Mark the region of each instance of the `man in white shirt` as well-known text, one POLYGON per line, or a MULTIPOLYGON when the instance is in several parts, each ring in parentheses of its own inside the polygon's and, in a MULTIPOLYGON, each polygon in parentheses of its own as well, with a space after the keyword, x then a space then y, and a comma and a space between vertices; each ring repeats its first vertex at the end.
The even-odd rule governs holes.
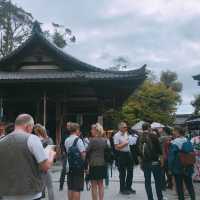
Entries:
POLYGON ((49 155, 46 154, 39 138, 35 135, 31 135, 33 128, 34 124, 34 120, 30 115, 26 114, 20 114, 16 119, 15 124, 15 128, 14 132, 0 140, 0 159, 5 161, 0 167, 0 174, 1 178, 0 180, 0 184, 5 185, 5 187, 0 188, 0 193, 3 194, 3 200, 37 200, 41 198, 42 194, 43 185, 42 183, 40 170, 46 173, 52 165, 56 153, 53 150, 49 151, 49 155), (7 143, 9 145, 8 149, 4 149, 8 147, 7 143), (13 179, 12 183, 9 181, 13 179), (11 189, 7 187, 13 188, 11 189), (15 152, 15 154, 12 153, 15 152))
POLYGON ((118 156, 118 165, 120 184, 120 193, 123 194, 127 195, 128 194, 134 194, 137 192, 131 188, 133 175, 133 161, 130 150, 129 141, 131 139, 128 134, 128 128, 126 123, 125 122, 121 122, 118 126, 119 130, 114 136, 114 142, 115 148, 117 152, 118 156))

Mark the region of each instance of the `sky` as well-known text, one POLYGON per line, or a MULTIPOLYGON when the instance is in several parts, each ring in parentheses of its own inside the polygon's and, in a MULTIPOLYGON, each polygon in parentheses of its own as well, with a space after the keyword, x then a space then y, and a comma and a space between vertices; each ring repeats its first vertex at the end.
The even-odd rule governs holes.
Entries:
POLYGON ((76 36, 77 40, 75 44, 66 46, 65 51, 78 58, 93 65, 103 68, 107 68, 113 66, 113 60, 119 57, 125 57, 129 62, 129 69, 134 69, 146 64, 148 69, 152 70, 155 74, 159 75, 161 71, 171 70, 177 72, 179 79, 183 84, 182 99, 182 103, 179 107, 177 113, 181 114, 193 112, 193 108, 190 104, 196 94, 200 93, 200 87, 197 86, 197 82, 192 79, 192 75, 200 74, 200 0, 104 0, 66 0, 13 0, 17 5, 32 13, 35 19, 43 23, 45 28, 49 28, 52 22, 58 23, 70 28, 76 36))

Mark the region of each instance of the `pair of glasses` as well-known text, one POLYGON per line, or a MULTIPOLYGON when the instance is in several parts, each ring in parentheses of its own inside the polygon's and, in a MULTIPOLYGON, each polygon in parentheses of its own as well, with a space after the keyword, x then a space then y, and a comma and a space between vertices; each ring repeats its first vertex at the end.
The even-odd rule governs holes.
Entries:
POLYGON ((122 127, 125 128, 129 128, 127 127, 122 127))

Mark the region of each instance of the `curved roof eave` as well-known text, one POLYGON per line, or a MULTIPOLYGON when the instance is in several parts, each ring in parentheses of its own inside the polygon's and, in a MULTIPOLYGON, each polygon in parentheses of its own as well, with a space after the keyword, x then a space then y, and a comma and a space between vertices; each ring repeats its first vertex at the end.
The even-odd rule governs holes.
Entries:
MULTIPOLYGON (((83 70, 97 72, 103 72, 115 74, 129 74, 140 73, 144 75, 146 75, 146 64, 140 68, 135 70, 121 71, 115 71, 102 69, 84 62, 78 59, 63 51, 51 42, 42 34, 41 29, 33 27, 32 33, 30 37, 16 49, 12 52, 6 56, 0 59, 0 66, 2 66, 6 63, 8 63, 16 56, 22 52, 24 48, 31 44, 32 41, 36 39, 38 39, 49 48, 54 51, 56 55, 61 57, 64 60, 68 62, 71 62, 72 64, 79 65, 83 70)), ((39 24, 35 25, 38 26, 38 25, 39 24)))

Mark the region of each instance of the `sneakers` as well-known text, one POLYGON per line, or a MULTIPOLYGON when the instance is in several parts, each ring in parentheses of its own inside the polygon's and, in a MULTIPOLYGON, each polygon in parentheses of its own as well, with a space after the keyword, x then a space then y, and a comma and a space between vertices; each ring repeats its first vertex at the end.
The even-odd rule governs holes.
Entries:
POLYGON ((126 195, 130 195, 131 194, 128 190, 124 190, 119 192, 121 193, 119 194, 126 195))
POLYGON ((136 194, 136 191, 131 188, 126 190, 120 191, 121 194, 126 195, 132 194, 136 194))
POLYGON ((135 190, 131 188, 126 191, 130 192, 132 194, 136 194, 136 190, 135 190))

